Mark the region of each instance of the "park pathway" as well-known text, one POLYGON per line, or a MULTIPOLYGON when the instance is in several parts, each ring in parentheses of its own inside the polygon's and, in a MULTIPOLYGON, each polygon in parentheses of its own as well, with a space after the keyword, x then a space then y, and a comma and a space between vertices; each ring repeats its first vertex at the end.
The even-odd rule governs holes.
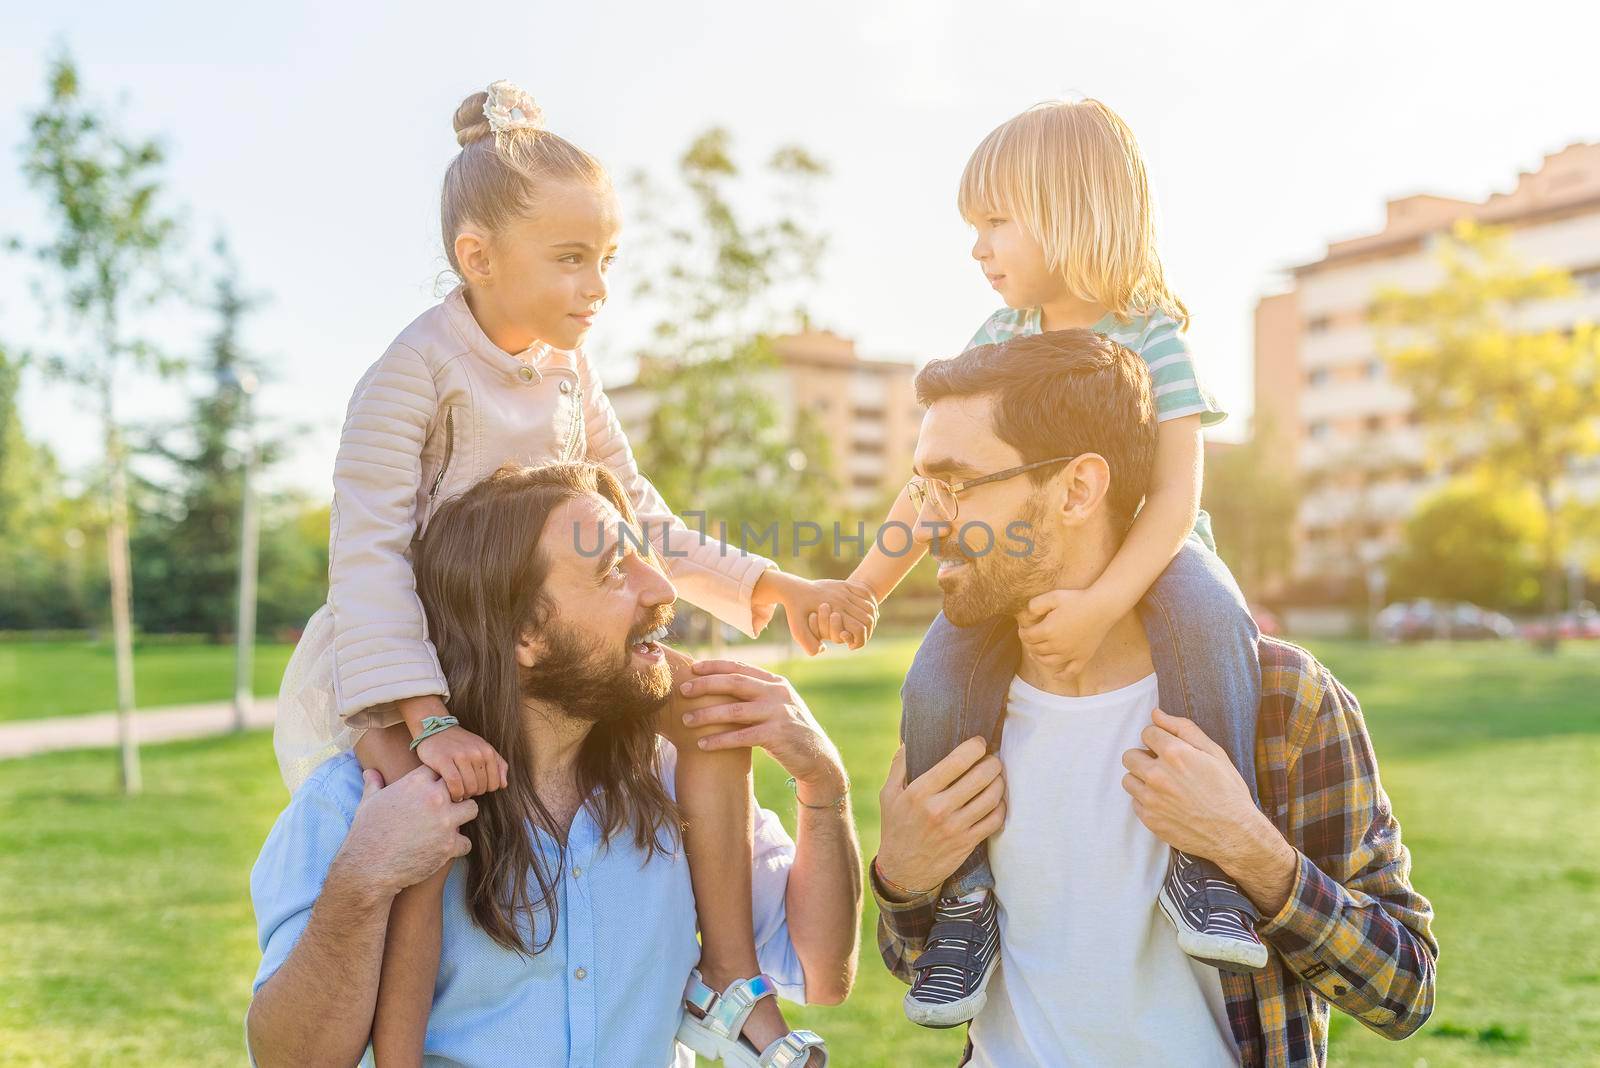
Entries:
MULTIPOLYGON (((115 747, 118 743, 116 716, 114 711, 0 723, 0 761, 60 750, 115 747)), ((231 701, 215 702, 139 710, 135 716, 135 736, 140 745, 226 734, 234 729, 234 713, 231 701)), ((753 664, 768 664, 795 654, 788 643, 755 642, 730 647, 724 655, 753 664)), ((267 728, 273 724, 276 700, 273 696, 257 697, 246 715, 246 729, 267 728)), ((709 655, 704 649, 694 649, 695 654, 703 658, 709 655)))
MULTIPOLYGON (((114 712, 83 714, 0 724, 0 760, 22 757, 59 750, 111 747, 118 745, 117 718, 114 712)), ((134 718, 136 739, 141 745, 225 734, 234 729, 234 709, 231 701, 138 710, 134 718)), ((257 697, 246 715, 246 728, 270 728, 274 718, 276 697, 257 697)))

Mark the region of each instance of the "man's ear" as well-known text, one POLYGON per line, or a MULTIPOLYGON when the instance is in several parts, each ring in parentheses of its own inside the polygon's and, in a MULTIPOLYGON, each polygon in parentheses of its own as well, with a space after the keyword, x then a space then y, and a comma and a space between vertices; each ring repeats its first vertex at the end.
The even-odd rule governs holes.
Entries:
POLYGON ((492 265, 488 240, 474 228, 469 227, 456 236, 453 247, 456 261, 463 279, 467 284, 481 287, 492 283, 492 265))
POLYGON ((1085 452, 1067 465, 1058 477, 1062 483, 1061 520, 1068 525, 1082 525, 1099 512, 1109 491, 1111 475, 1107 461, 1098 454, 1085 452))
POLYGON ((533 668, 545 654, 546 650, 544 642, 532 628, 523 628, 519 633, 515 653, 518 664, 523 668, 533 668))

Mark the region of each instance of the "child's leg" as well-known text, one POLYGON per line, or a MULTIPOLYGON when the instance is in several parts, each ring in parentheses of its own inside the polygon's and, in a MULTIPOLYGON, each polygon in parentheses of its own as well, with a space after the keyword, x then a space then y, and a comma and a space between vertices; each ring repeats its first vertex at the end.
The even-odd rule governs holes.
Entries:
MULTIPOLYGON (((955 627, 941 612, 935 619, 916 654, 901 690, 902 706, 901 736, 905 747, 906 778, 909 783, 945 758, 952 750, 971 737, 987 737, 993 750, 996 743, 996 727, 1021 655, 1013 619, 995 619, 972 627, 955 627)), ((987 862, 986 844, 980 843, 944 885, 941 896, 957 897, 993 887, 993 877, 987 862)))
MULTIPOLYGON (((659 730, 677 748, 676 796, 684 824, 684 840, 701 934, 702 952, 698 968, 704 983, 720 993, 736 980, 751 978, 761 973, 754 942, 752 880, 754 822, 751 749, 704 752, 696 744, 699 739, 727 728, 690 729, 681 721, 685 711, 729 703, 725 694, 687 698, 677 695, 665 705, 659 730)), ((743 1032, 758 1052, 789 1032, 775 998, 762 998, 750 1014, 743 1032)), ((686 657, 673 653, 676 684, 688 678, 686 657)))
MULTIPOLYGON (((998 723, 1021 656, 1015 621, 1008 617, 957 629, 940 613, 921 644, 902 688, 902 728, 908 782, 924 773, 970 737, 984 737, 993 752, 998 744, 998 723)), ((931 935, 914 965, 917 974, 902 1006, 909 1020, 927 1027, 953 1027, 973 1019, 986 1004, 986 986, 999 963, 999 937, 993 875, 987 861, 986 845, 981 842, 940 889, 931 935)))
MULTIPOLYGON (((1216 555, 1192 541, 1184 546, 1139 606, 1157 671, 1160 704, 1168 713, 1190 718, 1229 755, 1259 806, 1255 769, 1255 736, 1261 688, 1257 628, 1229 571, 1216 555)), ((1181 949, 1192 958, 1226 971, 1249 973, 1265 968, 1270 954, 1254 929, 1258 911, 1216 863, 1173 849, 1157 903, 1174 926, 1181 949)))
POLYGON ((1186 543, 1138 607, 1157 672, 1160 706, 1170 714, 1190 718, 1228 754, 1259 804, 1255 770, 1255 740, 1261 690, 1258 644, 1260 634, 1236 582, 1221 559, 1192 540, 1186 543))
MULTIPOLYGON (((371 1039, 376 1063, 386 1068, 396 1065, 421 1065, 427 1027, 441 952, 442 890, 450 869, 448 864, 432 877, 401 892, 391 905, 371 1039)), ((409 747, 409 732, 403 723, 388 727, 369 729, 354 747, 363 768, 377 768, 386 783, 392 783, 421 765, 409 747)))

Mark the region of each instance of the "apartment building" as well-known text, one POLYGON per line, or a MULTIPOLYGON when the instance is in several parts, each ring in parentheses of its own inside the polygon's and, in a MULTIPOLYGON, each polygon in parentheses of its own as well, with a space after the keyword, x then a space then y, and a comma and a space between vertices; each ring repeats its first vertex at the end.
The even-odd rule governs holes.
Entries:
MULTIPOLYGON (((1532 313, 1529 325, 1560 328, 1582 320, 1600 322, 1600 144, 1575 144, 1545 158, 1537 170, 1519 175, 1514 190, 1477 202, 1423 194, 1388 201, 1382 231, 1331 243, 1322 259, 1293 268, 1288 290, 1260 300, 1255 311, 1256 432, 1273 440, 1275 453, 1286 457, 1301 476, 1304 492, 1296 526, 1293 580, 1357 580, 1394 550, 1404 522, 1420 498, 1447 479, 1462 460, 1419 423, 1409 393, 1387 377, 1367 315, 1374 295, 1383 286, 1422 290, 1438 284, 1437 242, 1461 218, 1508 229, 1510 249, 1528 265, 1552 265, 1570 270, 1579 285, 1576 296, 1549 302, 1532 313)), ((1600 492, 1600 472, 1580 472, 1583 493, 1600 492)))
MULTIPOLYGON (((783 425, 792 430, 802 412, 809 412, 833 448, 831 459, 841 506, 854 510, 872 509, 909 478, 921 414, 911 386, 917 368, 911 363, 861 358, 853 341, 826 330, 811 330, 774 339, 776 366, 762 376, 761 387, 774 401, 783 425)), ((643 438, 655 399, 635 382, 607 390, 629 437, 643 438)))

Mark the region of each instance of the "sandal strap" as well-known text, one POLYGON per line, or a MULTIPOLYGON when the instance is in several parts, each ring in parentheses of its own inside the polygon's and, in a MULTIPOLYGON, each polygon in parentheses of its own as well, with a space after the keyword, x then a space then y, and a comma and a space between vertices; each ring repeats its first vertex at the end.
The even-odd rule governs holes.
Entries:
POLYGON ((697 971, 692 971, 685 992, 685 1002, 701 1012, 704 1025, 724 1038, 737 1040, 749 1015, 760 1000, 766 997, 776 997, 777 990, 774 981, 764 975, 733 981, 721 995, 705 985, 697 971))
POLYGON ((708 1015, 718 999, 717 993, 704 983, 698 971, 692 970, 685 989, 684 1000, 686 1004, 697 1009, 702 1016, 708 1015))
POLYGON ((820 1052, 820 1060, 809 1068, 825 1068, 828 1060, 828 1052, 824 1041, 817 1033, 799 1028, 774 1041, 760 1056, 759 1063, 763 1068, 789 1068, 806 1064, 807 1058, 814 1052, 820 1052))

